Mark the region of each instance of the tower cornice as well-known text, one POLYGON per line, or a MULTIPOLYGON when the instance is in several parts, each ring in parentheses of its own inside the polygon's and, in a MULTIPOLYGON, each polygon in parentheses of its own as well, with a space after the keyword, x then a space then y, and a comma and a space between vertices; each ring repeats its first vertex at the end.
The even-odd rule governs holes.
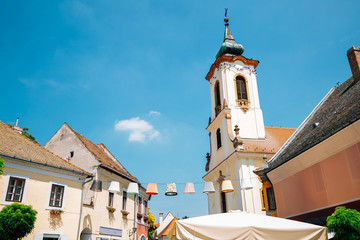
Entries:
POLYGON ((259 62, 258 60, 248 59, 242 56, 234 56, 222 55, 221 57, 220 55, 212 65, 208 73, 205 78, 206 78, 206 80, 210 81, 214 74, 216 68, 219 68, 220 64, 224 62, 228 62, 233 63, 236 61, 240 61, 247 65, 250 65, 254 67, 255 68, 258 66, 259 62))

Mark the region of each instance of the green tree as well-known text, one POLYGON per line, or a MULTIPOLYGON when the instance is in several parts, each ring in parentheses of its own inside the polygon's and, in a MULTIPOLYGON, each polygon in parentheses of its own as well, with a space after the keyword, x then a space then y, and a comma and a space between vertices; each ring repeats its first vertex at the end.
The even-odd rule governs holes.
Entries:
MULTIPOLYGON (((38 143, 38 142, 33 135, 32 135, 28 132, 29 128, 23 128, 22 132, 22 136, 23 135, 36 143, 38 143)), ((12 128, 13 128, 13 125, 9 123, 7 125, 12 128)))
POLYGON ((334 240, 340 240, 344 239, 349 240, 359 240, 360 238, 360 214, 358 211, 351 209, 347 209, 343 206, 339 206, 332 215, 327 218, 327 222, 328 228, 330 231, 335 233, 334 240))
POLYGON ((18 203, 14 203, 4 207, 0 212, 0 240, 15 240, 24 236, 32 231, 34 227, 36 219, 37 211, 30 206, 18 203))
POLYGON ((0 156, 0 175, 4 174, 3 173, 3 169, 5 166, 5 162, 0 156))
POLYGON ((156 233, 155 218, 148 209, 148 213, 147 214, 149 227, 148 230, 148 239, 151 240, 155 239, 156 233))

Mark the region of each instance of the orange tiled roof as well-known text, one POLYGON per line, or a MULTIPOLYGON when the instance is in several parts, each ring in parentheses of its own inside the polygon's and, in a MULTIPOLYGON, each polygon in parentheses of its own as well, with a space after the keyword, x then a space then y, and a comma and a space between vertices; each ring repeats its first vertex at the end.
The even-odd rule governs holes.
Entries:
MULTIPOLYGON (((108 151, 104 144, 101 144, 97 145, 92 142, 77 132, 73 129, 66 123, 64 123, 68 126, 84 145, 95 157, 101 164, 118 172, 126 177, 138 182, 138 179, 130 174, 121 163, 114 158, 114 160, 108 156, 105 152, 103 148, 104 148, 108 151)), ((110 151, 109 152, 111 155, 110 151)))
POLYGON ((87 175, 91 175, 92 174, 72 164, 46 149, 39 144, 34 142, 21 134, 12 129, 1 121, 0 122, 0 154, 20 159, 31 161, 36 163, 45 164, 50 167, 54 167, 79 173, 87 175))
POLYGON ((175 221, 180 220, 176 217, 174 217, 170 223, 165 227, 163 231, 158 234, 157 236, 167 236, 167 235, 174 225, 175 223, 175 221))
POLYGON ((265 126, 265 139, 261 140, 261 139, 257 140, 249 139, 243 139, 243 142, 244 152, 253 153, 275 154, 287 140, 295 131, 297 129, 289 128, 275 127, 271 127, 265 126))

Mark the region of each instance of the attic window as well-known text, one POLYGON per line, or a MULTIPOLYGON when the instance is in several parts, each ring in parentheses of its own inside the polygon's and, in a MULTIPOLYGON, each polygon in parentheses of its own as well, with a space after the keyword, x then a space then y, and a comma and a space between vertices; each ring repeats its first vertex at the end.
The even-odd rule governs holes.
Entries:
POLYGON ((74 151, 71 151, 70 153, 70 157, 71 159, 74 155, 74 151))
POLYGON ((317 122, 313 124, 313 129, 315 129, 319 124, 319 122, 317 122))

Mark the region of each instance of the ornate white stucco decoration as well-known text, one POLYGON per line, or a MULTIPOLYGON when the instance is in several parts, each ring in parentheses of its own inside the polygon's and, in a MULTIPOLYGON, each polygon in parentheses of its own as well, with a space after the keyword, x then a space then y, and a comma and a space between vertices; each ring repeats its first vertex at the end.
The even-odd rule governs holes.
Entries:
POLYGON ((220 70, 227 69, 236 73, 239 72, 251 74, 255 74, 256 76, 256 70, 248 66, 244 66, 236 64, 225 62, 224 62, 220 64, 219 69, 220 70))

